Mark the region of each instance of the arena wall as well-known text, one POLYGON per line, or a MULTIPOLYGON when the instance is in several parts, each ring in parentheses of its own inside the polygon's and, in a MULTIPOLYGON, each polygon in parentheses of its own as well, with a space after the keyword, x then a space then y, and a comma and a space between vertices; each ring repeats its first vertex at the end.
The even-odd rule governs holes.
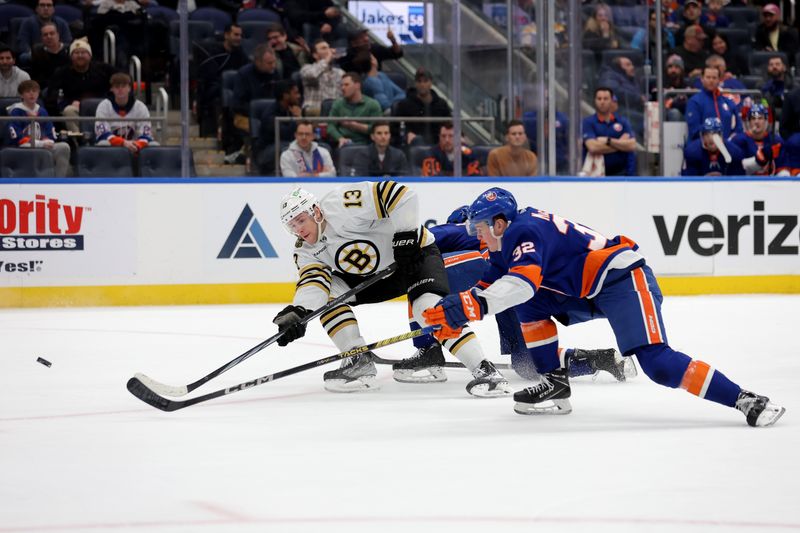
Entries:
MULTIPOLYGON (((292 260, 293 238, 280 226, 278 215, 279 199, 297 183, 320 196, 340 184, 361 180, 340 178, 305 181, 266 179, 0 180, 0 307, 197 304, 283 302, 291 299, 295 274, 292 260)), ((458 183, 419 178, 401 179, 419 194, 422 220, 428 223, 443 222, 455 207, 468 203, 489 186, 499 185, 513 191, 522 205, 533 205, 612 236, 621 233, 636 240, 668 294, 749 293, 753 292, 800 293, 800 179, 730 179, 642 178, 622 180, 573 178, 544 178, 462 179, 458 183)))

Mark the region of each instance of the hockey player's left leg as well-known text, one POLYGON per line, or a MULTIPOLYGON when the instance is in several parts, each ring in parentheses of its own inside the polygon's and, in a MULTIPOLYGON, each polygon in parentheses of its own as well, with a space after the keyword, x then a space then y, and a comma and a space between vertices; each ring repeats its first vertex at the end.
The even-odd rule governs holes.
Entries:
MULTIPOLYGON (((323 376, 325 389, 331 392, 359 392, 380 389, 375 379, 377 372, 372 352, 366 353, 343 360, 339 368, 326 372, 323 376)), ((360 333, 359 327, 352 309, 349 305, 343 304, 332 309, 320 317, 321 323, 336 346, 342 351, 366 344, 360 333)), ((334 277, 334 283, 339 283, 338 278, 334 277)))
POLYGON ((571 413, 572 409, 569 399, 571 392, 568 370, 563 367, 540 375, 540 382, 535 385, 514 393, 514 409, 518 414, 531 415, 541 414, 552 415, 563 415, 571 413))
MULTIPOLYGON (((440 344, 430 335, 414 338, 414 345, 418 350, 411 356, 392 365, 394 379, 399 382, 406 383, 424 383, 445 382, 447 378, 444 369, 445 360, 440 344)), ((421 329, 413 315, 413 307, 409 305, 409 319, 411 331, 421 329)))
POLYGON ((607 372, 613 376, 617 381, 623 382, 638 375, 637 369, 632 357, 623 357, 619 351, 613 348, 605 349, 583 349, 578 348, 567 350, 567 354, 570 359, 570 376, 574 377, 591 373, 596 380, 601 371, 607 372), (590 372, 578 372, 577 368, 588 368, 590 372))

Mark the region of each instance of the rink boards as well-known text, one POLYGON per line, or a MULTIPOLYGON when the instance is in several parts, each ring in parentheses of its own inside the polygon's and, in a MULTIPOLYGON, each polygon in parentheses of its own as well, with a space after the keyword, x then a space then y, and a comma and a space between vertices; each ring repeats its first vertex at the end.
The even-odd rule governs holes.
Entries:
MULTIPOLYGON (((362 180, 337 178, 302 181, 279 179, 199 179, 158 179, 92 180, 0 180, 0 307, 26 307, 64 305, 124 305, 277 302, 289 301, 294 290, 293 238, 283 230, 278 217, 279 199, 297 183, 321 196, 337 186, 362 180)), ((612 236, 623 233, 638 242, 667 294, 690 294, 766 292, 783 293, 800 292, 800 180, 703 179, 642 178, 621 181, 575 178, 509 178, 488 182, 485 178, 461 180, 457 183, 414 178, 402 179, 419 194, 421 219, 428 224, 443 222, 454 208, 469 203, 490 185, 512 190, 521 205, 532 205, 612 236)))

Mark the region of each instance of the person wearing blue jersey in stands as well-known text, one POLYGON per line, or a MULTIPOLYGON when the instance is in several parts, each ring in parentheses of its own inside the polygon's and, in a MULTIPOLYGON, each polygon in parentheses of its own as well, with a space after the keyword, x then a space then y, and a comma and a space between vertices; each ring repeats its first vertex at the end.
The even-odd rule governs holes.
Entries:
POLYGON ((702 128, 702 137, 686 143, 684 150, 684 160, 681 175, 686 176, 702 176, 745 175, 742 165, 743 155, 739 148, 722 136, 723 132, 722 124, 718 118, 710 117, 705 119, 702 128))
POLYGON ((739 149, 743 157, 742 166, 747 174, 762 175, 772 175, 785 168, 782 146, 783 141, 780 135, 771 133, 769 121, 770 115, 769 110, 764 104, 754 104, 748 109, 747 116, 748 131, 733 136, 731 143, 739 149))
POLYGON ((583 119, 583 139, 586 152, 603 155, 606 176, 636 176, 636 140, 632 129, 628 120, 612 112, 614 101, 614 93, 612 89, 605 87, 598 87, 595 91, 594 98, 596 113, 583 119))
POLYGON ((444 297, 434 306, 425 310, 422 315, 428 325, 441 326, 436 336, 458 335, 459 327, 513 307, 517 313, 530 358, 541 375, 541 381, 514 394, 516 412, 523 414, 567 414, 571 412, 568 364, 559 354, 557 328, 551 317, 560 316, 567 325, 607 317, 623 356, 636 355, 644 372, 656 383, 673 388, 680 387, 695 395, 742 411, 749 426, 762 427, 774 424, 786 410, 765 397, 745 390, 708 364, 673 349, 668 343, 661 313, 662 295, 654 275, 634 241, 622 235, 609 238, 586 226, 531 207, 519 209, 515 198, 509 191, 495 187, 484 192, 470 205, 468 224, 488 246, 491 264, 478 287, 444 297))

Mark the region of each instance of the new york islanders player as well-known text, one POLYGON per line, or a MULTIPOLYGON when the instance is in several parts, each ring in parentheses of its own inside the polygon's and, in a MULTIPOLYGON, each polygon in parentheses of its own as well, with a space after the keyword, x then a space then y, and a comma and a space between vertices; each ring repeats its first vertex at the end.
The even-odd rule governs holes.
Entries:
POLYGON ((656 383, 673 388, 681 387, 698 396, 743 411, 750 426, 767 426, 776 422, 786 410, 764 397, 742 389, 708 364, 673 349, 668 344, 660 310, 662 296, 654 275, 633 241, 623 235, 609 239, 588 227, 530 207, 520 210, 512 193, 500 188, 492 188, 480 195, 470 206, 469 223, 494 253, 491 267, 482 280, 485 290, 476 288, 446 297, 422 314, 428 324, 448 326, 453 331, 467 323, 512 307, 517 311, 531 358, 542 375, 541 383, 515 393, 515 411, 521 414, 567 414, 571 412, 568 370, 558 354, 558 336, 551 315, 564 315, 570 324, 603 317, 608 318, 620 349, 625 356, 636 355, 644 372, 656 383))
POLYGON ((684 151, 684 158, 682 176, 731 175, 745 175, 742 165, 743 153, 730 141, 724 139, 722 135, 723 129, 720 119, 714 117, 710 117, 705 119, 702 125, 700 138, 687 142, 684 151))
POLYGON ((742 165, 746 173, 752 175, 772 175, 786 165, 782 162, 782 140, 780 136, 769 131, 769 110, 764 104, 754 104, 747 111, 747 122, 748 128, 746 132, 735 134, 730 143, 737 147, 742 156, 742 165))
MULTIPOLYGON (((318 201, 312 194, 298 187, 282 199, 280 210, 281 220, 289 232, 298 237, 294 254, 299 277, 293 302, 277 315, 274 321, 284 333, 278 344, 282 346, 303 336, 306 328, 300 321, 309 314, 365 279, 395 262, 398 268, 392 276, 364 290, 355 297, 355 304, 381 302, 407 294, 415 316, 422 321, 421 313, 449 292, 444 266, 433 235, 419 224, 418 199, 414 191, 394 181, 352 183, 338 187, 318 201)), ((466 329, 443 340, 443 345, 472 371, 474 379, 467 384, 467 391, 476 396, 493 397, 512 393, 508 383, 486 358, 474 333, 466 329)), ((325 389, 334 392, 352 392, 378 388, 374 381, 376 374, 373 354, 367 353, 343 361, 341 368, 324 373, 325 389)), ((321 323, 337 347, 343 351, 365 344, 353 311, 349 305, 343 303, 320 316, 321 323)))
MULTIPOLYGON (((427 227, 435 235, 437 246, 442 254, 451 292, 460 292, 475 286, 489 266, 489 252, 483 242, 468 233, 466 226, 468 206, 462 206, 451 213, 445 224, 427 227)), ((401 382, 420 383, 447 381, 443 367, 445 360, 438 342, 431 335, 413 338, 417 352, 411 357, 393 365, 394 379, 401 382)), ((606 371, 619 381, 638 375, 632 358, 625 358, 615 349, 602 349, 558 348, 565 351, 564 357, 569 359, 569 371, 571 378, 590 374, 595 376, 601 371, 606 371)), ((538 379, 538 373, 531 363, 520 327, 519 320, 514 309, 508 309, 495 315, 500 337, 500 354, 511 354, 511 365, 517 374, 526 379, 538 379)), ((420 329, 413 315, 410 319, 412 329, 420 329)))

